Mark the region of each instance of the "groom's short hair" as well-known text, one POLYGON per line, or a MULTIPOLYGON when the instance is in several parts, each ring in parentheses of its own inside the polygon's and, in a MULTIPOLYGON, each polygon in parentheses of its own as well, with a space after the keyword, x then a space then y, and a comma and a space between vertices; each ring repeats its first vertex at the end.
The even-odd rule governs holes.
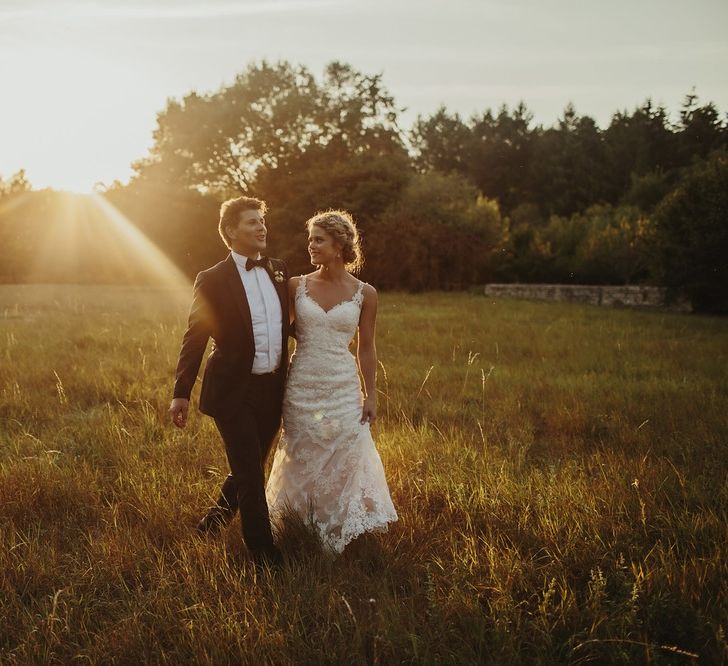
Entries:
POLYGON ((236 225, 239 220, 240 213, 246 210, 257 210, 264 216, 267 210, 267 206, 265 202, 257 198, 242 196, 243 197, 233 198, 226 201, 220 206, 220 216, 218 230, 223 241, 228 248, 232 247, 231 241, 227 235, 227 228, 236 225))

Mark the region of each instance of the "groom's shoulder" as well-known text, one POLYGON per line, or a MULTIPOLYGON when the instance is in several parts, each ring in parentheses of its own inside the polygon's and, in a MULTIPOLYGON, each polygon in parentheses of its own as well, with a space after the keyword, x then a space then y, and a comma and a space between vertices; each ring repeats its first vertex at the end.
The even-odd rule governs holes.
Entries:
POLYGON ((228 259, 226 258, 212 266, 202 270, 197 275, 195 281, 196 288, 203 288, 203 285, 210 287, 215 284, 221 279, 225 272, 225 267, 228 259))
POLYGON ((281 270, 286 271, 287 268, 285 262, 281 259, 273 257, 268 258, 275 271, 276 270, 281 270))
POLYGON ((229 256, 214 265, 203 270, 198 274, 198 277, 203 277, 211 275, 214 275, 223 271, 229 259, 229 256))

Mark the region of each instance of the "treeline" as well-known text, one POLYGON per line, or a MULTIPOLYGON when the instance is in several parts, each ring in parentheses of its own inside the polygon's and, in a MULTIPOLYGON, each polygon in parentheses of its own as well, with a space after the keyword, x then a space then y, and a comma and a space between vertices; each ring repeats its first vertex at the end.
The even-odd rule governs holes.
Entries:
MULTIPOLYGON (((524 104, 463 118, 443 108, 428 117, 420 117, 408 131, 399 125, 399 108, 378 75, 366 75, 344 64, 331 63, 320 78, 301 65, 263 63, 251 65, 230 84, 207 96, 194 93, 170 102, 159 115, 150 154, 134 164, 135 175, 127 185, 115 183, 103 194, 190 275, 221 256, 225 250, 215 233, 218 202, 245 192, 268 200, 271 252, 286 259, 295 273, 308 270, 303 222, 315 211, 331 207, 350 209, 363 230, 367 263, 362 277, 385 289, 458 289, 489 281, 532 281, 586 283, 660 283, 684 291, 701 310, 727 310, 728 202, 728 123, 712 103, 701 104, 695 94, 688 94, 676 122, 671 121, 667 110, 648 101, 634 110, 616 112, 605 129, 569 105, 553 127, 538 126, 524 104)), ((0 235, 7 226, 6 217, 0 217, 0 235)))

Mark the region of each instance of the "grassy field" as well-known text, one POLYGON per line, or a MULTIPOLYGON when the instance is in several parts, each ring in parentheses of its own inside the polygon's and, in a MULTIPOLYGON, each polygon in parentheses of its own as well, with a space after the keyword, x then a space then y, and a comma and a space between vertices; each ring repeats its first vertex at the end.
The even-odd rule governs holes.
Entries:
POLYGON ((378 328, 380 415, 376 436, 400 519, 387 533, 355 544, 339 558, 330 558, 300 526, 287 525, 280 539, 289 563, 277 575, 257 574, 246 558, 237 520, 223 536, 207 541, 194 538, 192 529, 228 470, 212 421, 195 413, 185 432, 168 427, 165 415, 190 292, 111 287, 0 286, 0 664, 52 663, 321 663, 374 664, 720 663, 728 660, 728 454, 728 319, 486 299, 469 294, 383 295, 378 328))

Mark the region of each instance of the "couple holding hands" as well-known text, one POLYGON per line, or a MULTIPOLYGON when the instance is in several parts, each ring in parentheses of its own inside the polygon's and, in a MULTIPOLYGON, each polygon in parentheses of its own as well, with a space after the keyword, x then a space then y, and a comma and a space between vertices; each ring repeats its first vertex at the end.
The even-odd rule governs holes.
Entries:
POLYGON ((353 218, 345 211, 326 211, 307 220, 308 248, 314 272, 290 278, 282 260, 262 256, 267 244, 266 203, 248 196, 225 201, 220 210, 219 233, 231 252, 226 259, 196 276, 188 326, 182 342, 170 415, 176 427, 186 426, 190 397, 209 338, 213 340, 203 376, 199 410, 213 418, 224 443, 230 470, 216 502, 196 527, 203 534, 224 529, 239 509, 244 542, 256 564, 280 565, 283 557, 274 542, 271 520, 290 507, 314 527, 325 544, 339 553, 355 538, 367 532, 380 530, 398 519, 369 427, 376 419, 376 366, 375 329, 377 294, 374 288, 354 277, 363 262, 359 236, 353 218), (266 458, 282 422, 283 426, 267 484, 263 476, 266 458), (296 346, 289 365, 287 348, 288 335, 295 336, 296 346), (348 348, 357 335, 356 360, 348 348), (359 371, 365 384, 362 394, 359 371))

